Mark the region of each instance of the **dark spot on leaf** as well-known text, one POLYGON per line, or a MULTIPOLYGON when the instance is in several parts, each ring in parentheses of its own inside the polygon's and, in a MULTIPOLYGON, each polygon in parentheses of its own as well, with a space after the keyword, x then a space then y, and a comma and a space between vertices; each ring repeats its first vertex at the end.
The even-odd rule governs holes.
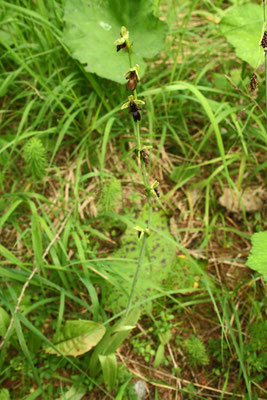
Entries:
POLYGON ((137 248, 133 246, 132 248, 131 246, 131 251, 135 251, 136 249, 137 248))
POLYGON ((166 259, 164 257, 161 261, 161 263, 165 264, 166 263, 166 259))
POLYGON ((125 243, 125 247, 127 245, 131 245, 131 244, 135 245, 137 243, 134 241, 128 241, 125 243))
POLYGON ((160 244, 158 243, 154 246, 153 246, 152 250, 153 252, 157 250, 156 249, 160 247, 160 244))

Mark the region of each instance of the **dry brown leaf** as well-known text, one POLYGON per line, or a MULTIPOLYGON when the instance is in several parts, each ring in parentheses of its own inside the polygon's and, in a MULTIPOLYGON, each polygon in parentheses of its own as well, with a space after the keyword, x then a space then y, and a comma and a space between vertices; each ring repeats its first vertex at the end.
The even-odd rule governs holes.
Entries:
POLYGON ((244 192, 236 193, 233 189, 225 188, 223 194, 219 199, 219 203, 224 207, 230 212, 237 213, 242 213, 244 209, 247 212, 253 212, 261 210, 263 203, 259 195, 257 190, 251 188, 247 188, 244 192))

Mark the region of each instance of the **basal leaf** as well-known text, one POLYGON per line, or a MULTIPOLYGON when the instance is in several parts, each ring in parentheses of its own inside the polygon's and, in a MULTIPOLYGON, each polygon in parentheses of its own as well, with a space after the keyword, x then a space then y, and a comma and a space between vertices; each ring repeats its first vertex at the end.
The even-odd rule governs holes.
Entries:
POLYGON ((129 334, 131 329, 135 326, 139 318, 140 314, 140 310, 136 308, 129 312, 127 317, 123 316, 118 322, 111 327, 108 328, 106 333, 103 338, 95 348, 92 355, 90 359, 89 368, 90 374, 93 378, 98 374, 100 365, 99 355, 107 355, 114 354, 129 334), (120 327, 127 327, 130 329, 124 330, 126 329, 121 330, 120 327))
POLYGON ((0 390, 0 400, 10 400, 10 398, 9 391, 7 389, 3 388, 1 389, 0 390))
POLYGON ((227 39, 235 48, 237 56, 248 63, 254 68, 257 68, 260 64, 264 62, 264 51, 259 45, 263 31, 263 15, 262 6, 248 3, 244 5, 230 8, 220 23, 220 28, 227 39))
POLYGON ((86 393, 86 388, 83 386, 77 386, 73 385, 68 391, 64 393, 65 394, 56 400, 81 400, 84 396, 86 393))
POLYGON ((247 265, 252 269, 258 272, 263 275, 264 279, 267 284, 267 231, 263 231, 265 232, 259 232, 254 234, 251 239, 252 243, 252 247, 251 252, 248 258, 247 265))
MULTIPOLYGON (((72 356, 76 357, 83 354, 88 351, 98 343, 102 338, 106 330, 104 326, 95 322, 91 321, 83 320, 75 320, 71 321, 67 321, 64 327, 58 335, 54 339, 55 344, 55 348, 64 355, 68 356, 72 356)), ((59 355, 57 351, 53 347, 49 347, 45 349, 46 353, 59 355)))
POLYGON ((115 385, 117 376, 117 362, 115 353, 107 355, 99 355, 99 360, 102 368, 104 379, 105 384, 107 388, 110 392, 112 391, 115 385))
POLYGON ((64 18, 66 25, 64 36, 64 41, 71 50, 73 58, 78 59, 81 63, 85 64, 86 71, 95 73, 100 76, 121 83, 127 83, 123 75, 129 68, 128 54, 122 50, 117 53, 114 43, 120 36, 121 26, 126 26, 130 33, 130 41, 133 42, 133 64, 139 63, 141 75, 144 73, 145 65, 143 58, 150 58, 154 56, 163 48, 165 36, 166 24, 158 19, 153 15, 151 2, 147 0, 67 0, 66 2, 64 18))

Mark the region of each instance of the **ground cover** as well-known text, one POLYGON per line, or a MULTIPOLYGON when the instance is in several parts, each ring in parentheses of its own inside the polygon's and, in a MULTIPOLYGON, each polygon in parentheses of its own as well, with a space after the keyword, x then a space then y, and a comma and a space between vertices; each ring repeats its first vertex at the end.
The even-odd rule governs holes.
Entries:
MULTIPOLYGON (((240 18, 249 15, 245 1, 153 1, 151 24, 160 18, 160 33, 164 27, 166 36, 148 54, 149 37, 145 37, 140 57, 143 69, 137 88, 141 106, 140 139, 148 158, 142 160, 136 140, 136 124, 131 114, 120 107, 128 101, 129 91, 114 71, 103 72, 104 67, 86 67, 72 54, 73 50, 65 35, 65 2, 58 0, 16 0, 0 4, 1 73, 0 78, 1 113, 0 122, 0 341, 0 399, 137 399, 136 384, 140 399, 266 399, 266 334, 265 285, 262 274, 249 269, 246 263, 251 250, 251 235, 266 230, 266 89, 262 47, 257 45, 258 66, 250 57, 242 61, 235 38, 225 32, 232 7, 244 7, 240 18), (146 241, 141 271, 130 303, 129 297, 144 237, 146 241), (142 161, 147 175, 149 188, 156 182, 159 195, 149 196, 139 169, 142 161), (148 197, 153 211, 148 235, 146 229, 149 218, 148 197)), ((142 18, 141 0, 122 12, 134 18, 142 18)), ((124 56, 123 49, 116 54, 115 39, 120 36, 119 30, 110 41, 111 50, 120 58, 124 56)), ((97 60, 97 41, 93 47, 94 64, 97 60)), ((116 13, 112 18, 118 18, 120 1, 116 1, 116 13)), ((136 34, 133 46, 143 39, 136 34)))

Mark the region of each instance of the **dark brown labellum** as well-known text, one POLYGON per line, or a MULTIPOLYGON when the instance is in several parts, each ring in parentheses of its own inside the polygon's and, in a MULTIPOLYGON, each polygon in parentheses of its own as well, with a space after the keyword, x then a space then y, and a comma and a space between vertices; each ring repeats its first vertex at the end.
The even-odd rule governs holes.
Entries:
POLYGON ((136 122, 141 120, 141 113, 140 115, 139 110, 141 110, 132 99, 130 102, 130 105, 129 112, 132 113, 134 121, 136 122))
POLYGON ((124 42, 123 44, 119 45, 117 45, 117 52, 126 47, 126 43, 124 42))
POLYGON ((136 73, 137 72, 133 71, 125 78, 129 80, 128 81, 127 86, 126 86, 128 90, 134 91, 136 88, 137 78, 136 73))
POLYGON ((160 198, 160 194, 157 188, 154 188, 154 190, 158 198, 160 198))
POLYGON ((260 44, 264 49, 267 48, 267 31, 264 31, 264 33, 261 40, 260 44))
POLYGON ((146 151, 142 150, 140 153, 143 161, 146 165, 149 165, 150 160, 149 157, 148 153, 146 151))
POLYGON ((258 81, 257 78, 256 74, 254 72, 250 81, 249 88, 251 92, 254 92, 256 90, 258 81))

